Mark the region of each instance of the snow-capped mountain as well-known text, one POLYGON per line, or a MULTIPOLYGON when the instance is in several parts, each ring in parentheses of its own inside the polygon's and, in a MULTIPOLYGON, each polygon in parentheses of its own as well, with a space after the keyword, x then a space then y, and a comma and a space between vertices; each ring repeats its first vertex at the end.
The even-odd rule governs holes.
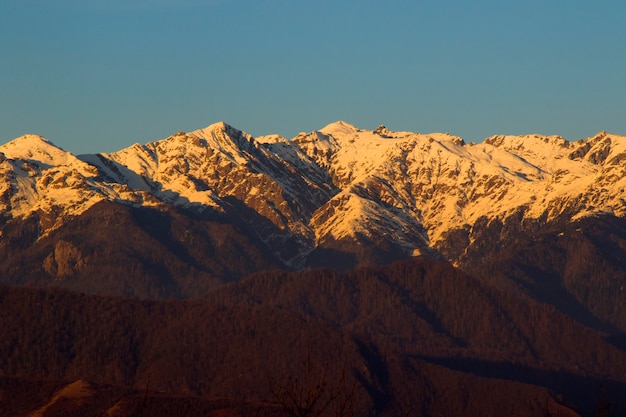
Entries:
POLYGON ((122 199, 132 202, 136 193, 125 184, 101 181, 96 167, 59 148, 41 136, 33 135, 26 135, 0 146, 0 215, 5 219, 26 217, 35 212, 45 213, 52 223, 42 225, 42 232, 60 225, 65 218, 80 214, 95 203, 104 200, 122 199))
POLYGON ((5 223, 38 213, 40 237, 78 216, 97 203, 105 200, 132 206, 162 209, 172 205, 193 213, 224 214, 247 225, 281 260, 292 267, 306 267, 309 256, 323 248, 357 253, 357 264, 372 253, 358 251, 371 246, 395 258, 423 254, 442 257, 440 250, 454 231, 464 230, 469 243, 473 238, 473 226, 480 220, 505 219, 514 215, 522 222, 528 220, 546 222, 565 217, 571 220, 604 212, 620 217, 626 214, 624 195, 626 184, 626 137, 604 133, 572 143, 556 136, 493 136, 480 143, 467 144, 459 137, 438 133, 392 132, 382 126, 370 132, 341 121, 288 140, 277 135, 255 138, 221 122, 190 133, 180 132, 162 140, 132 146, 114 153, 74 156, 39 136, 27 135, 0 146, 0 212, 5 223))
MULTIPOLYGON (((137 387, 128 402, 122 399, 112 409, 134 411, 152 371, 159 398, 179 406, 186 395, 204 399, 234 411, 235 405, 223 398, 245 398, 250 410, 261 410, 248 400, 269 387, 259 374, 289 375, 291 363, 309 364, 291 353, 323 352, 313 364, 332 364, 338 353, 366 400, 388 415, 402 415, 417 409, 443 415, 509 415, 530 403, 533 415, 554 406, 567 414, 574 405, 582 410, 598 398, 617 398, 624 393, 626 361, 626 137, 604 133, 574 143, 557 136, 493 136, 478 144, 444 133, 393 132, 382 126, 374 130, 363 130, 342 121, 290 139, 272 135, 255 138, 223 123, 109 153, 75 156, 39 136, 26 135, 0 146, 0 315, 4 333, 0 349, 0 382, 28 404, 38 391, 36 415, 47 402, 57 407, 59 381, 86 380, 78 385, 95 392, 76 400, 90 410, 103 401, 95 383, 119 400, 121 391, 113 386, 137 387), (268 353, 289 359, 278 368, 266 360, 268 353), (491 404, 494 390, 505 382, 499 404, 491 404), (511 392, 523 399, 510 404, 511 392), (317 270, 321 267, 348 271, 317 270)), ((257 399, 276 410, 268 394, 257 399)))

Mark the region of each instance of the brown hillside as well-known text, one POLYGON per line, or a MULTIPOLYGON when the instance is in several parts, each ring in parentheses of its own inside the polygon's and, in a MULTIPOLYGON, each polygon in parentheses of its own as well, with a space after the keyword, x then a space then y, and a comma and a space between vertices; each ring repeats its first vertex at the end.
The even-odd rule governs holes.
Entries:
MULTIPOLYGON (((362 416, 374 410, 380 415, 454 415, 475 416, 540 415, 547 401, 556 408, 560 402, 584 415, 599 399, 601 383, 615 402, 626 392, 626 353, 605 340, 605 335, 572 319, 555 308, 522 294, 516 297, 484 287, 481 282, 445 264, 424 260, 401 262, 382 269, 364 269, 348 273, 313 271, 302 273, 266 272, 214 289, 199 301, 144 301, 70 293, 66 291, 0 287, 0 370, 6 378, 65 380, 134 388, 139 391, 146 387, 168 398, 231 399, 237 399, 240 405, 262 402, 275 403, 271 386, 285 387, 300 383, 308 368, 312 380, 341 381, 344 392, 355 386, 354 409, 362 416)), ((54 396, 53 388, 39 394, 40 406, 54 396)))

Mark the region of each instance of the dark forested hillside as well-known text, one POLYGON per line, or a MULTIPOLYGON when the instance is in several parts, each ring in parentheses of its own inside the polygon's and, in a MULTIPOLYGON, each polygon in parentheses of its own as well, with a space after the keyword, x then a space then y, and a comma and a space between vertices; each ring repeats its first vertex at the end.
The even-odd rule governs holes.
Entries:
MULTIPOLYGON (((580 322, 616 335, 626 332, 626 220, 611 215, 598 215, 571 222, 566 219, 548 224, 533 224, 511 221, 507 223, 495 222, 477 227, 479 234, 462 258, 460 267, 482 280, 488 285, 503 289, 515 296, 520 293, 525 293, 540 302, 550 304, 580 322)), ((622 346, 626 348, 626 340, 622 340, 622 346)))
POLYGON ((133 207, 104 201, 95 205, 79 217, 44 235, 40 236, 40 224, 45 221, 40 214, 24 220, 18 219, 7 222, 1 230, 0 249, 0 283, 12 285, 29 285, 59 287, 81 292, 108 295, 124 295, 142 298, 177 298, 197 295, 226 280, 235 280, 261 269, 275 268, 282 265, 273 255, 263 249, 263 245, 219 214, 209 212, 192 214, 178 209, 158 210, 147 207, 133 207))
MULTIPOLYGON (((211 290, 201 299, 182 301, 146 301, 73 293, 65 290, 0 287, 0 410, 15 410, 0 415, 26 415, 43 407, 52 407, 68 384, 83 380, 71 389, 83 394, 82 404, 102 414, 128 416, 135 410, 124 403, 139 400, 148 386, 147 403, 178 404, 179 410, 195 410, 188 415, 210 415, 219 408, 224 415, 249 415, 251 408, 269 414, 281 411, 277 393, 301 388, 305 380, 333 388, 335 404, 343 403, 360 415, 455 415, 474 416, 543 415, 547 404, 553 411, 574 409, 584 416, 602 395, 601 384, 615 404, 626 392, 626 352, 608 341, 609 335, 577 321, 555 307, 523 294, 516 296, 496 290, 444 263, 415 259, 380 268, 343 273, 321 270, 302 273, 264 272, 211 290), (29 407, 14 400, 29 395, 33 400, 29 407)), ((187 415, 163 412, 149 415, 187 415)))

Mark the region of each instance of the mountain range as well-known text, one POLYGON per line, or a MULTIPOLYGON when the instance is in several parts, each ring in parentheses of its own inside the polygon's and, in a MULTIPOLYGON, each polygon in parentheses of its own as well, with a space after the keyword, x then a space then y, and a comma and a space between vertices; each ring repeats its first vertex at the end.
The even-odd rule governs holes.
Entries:
POLYGON ((368 131, 340 121, 290 139, 275 135, 254 137, 222 122, 110 153, 73 155, 38 135, 24 135, 0 147, 0 326, 6 337, 0 349, 0 405, 5 391, 36 396, 39 409, 10 404, 16 416, 54 406, 62 392, 79 392, 77 403, 90 404, 101 414, 118 399, 129 414, 140 400, 141 390, 152 377, 151 405, 178 399, 195 408, 235 415, 232 395, 247 399, 236 403, 272 414, 265 401, 272 395, 265 382, 260 389, 257 374, 278 378, 303 360, 301 352, 315 343, 316 363, 332 363, 333 352, 339 348, 359 390, 353 399, 356 409, 390 415, 528 415, 556 405, 562 415, 582 415, 600 383, 613 395, 626 389, 626 159, 626 137, 604 132, 572 143, 556 135, 494 136, 475 144, 445 133, 392 132, 383 126, 368 131), (274 369, 262 360, 275 353, 286 362, 274 369), (198 372, 194 364, 211 370, 211 378, 198 372), (497 392, 500 398, 489 403, 489 392, 497 392), (32 306, 48 311, 43 317, 32 306))
POLYGON ((601 133, 589 139, 571 143, 558 136, 493 136, 478 144, 465 144, 463 139, 446 134, 392 132, 382 126, 370 132, 340 121, 310 133, 302 133, 290 140, 274 135, 255 138, 221 122, 190 133, 179 132, 165 139, 131 147, 112 153, 74 156, 39 136, 25 135, 1 146, 0 214, 5 222, 38 217, 38 238, 53 233, 104 200, 129 207, 165 210, 173 207, 198 216, 244 220, 257 239, 282 265, 300 270, 318 264, 316 254, 330 249, 346 256, 349 267, 385 259, 425 255, 459 263, 467 247, 475 240, 473 226, 482 222, 506 221, 514 216, 519 222, 552 223, 598 215, 625 216, 624 204, 626 137, 601 133), (467 241, 466 247, 450 253, 450 236, 461 233, 467 241), (370 250, 378 254, 372 260, 370 250))

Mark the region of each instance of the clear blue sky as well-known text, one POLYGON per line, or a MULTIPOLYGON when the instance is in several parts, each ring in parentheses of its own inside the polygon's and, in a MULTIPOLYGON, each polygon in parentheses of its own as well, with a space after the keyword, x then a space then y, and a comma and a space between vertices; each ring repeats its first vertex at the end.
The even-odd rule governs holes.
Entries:
POLYGON ((340 119, 370 130, 383 123, 392 130, 452 132, 468 141, 479 141, 493 134, 557 133, 572 141, 603 130, 626 135, 626 2, 622 0, 428 1, 358 0, 0 0, 0 144, 26 133, 38 133, 75 154, 112 150, 163 138, 179 130, 191 131, 221 120, 257 136, 276 132, 291 139, 300 131, 311 131, 340 119))

